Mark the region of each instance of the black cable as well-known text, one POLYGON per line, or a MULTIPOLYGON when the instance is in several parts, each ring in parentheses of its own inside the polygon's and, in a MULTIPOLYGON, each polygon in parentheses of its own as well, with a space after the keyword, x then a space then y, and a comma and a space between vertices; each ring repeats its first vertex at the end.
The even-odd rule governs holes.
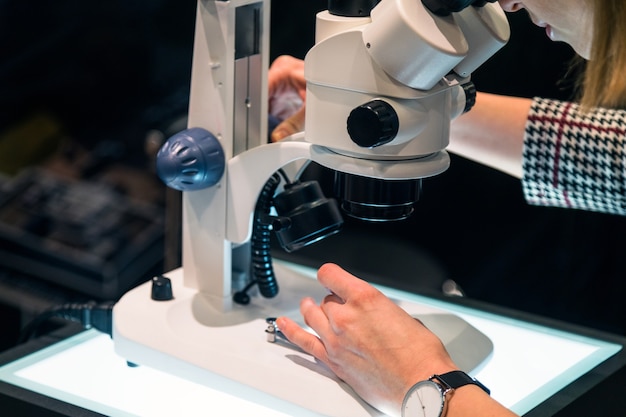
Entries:
POLYGON ((260 293, 266 298, 270 298, 276 296, 279 290, 277 282, 274 274, 272 262, 270 236, 271 228, 266 219, 270 212, 272 205, 272 200, 275 192, 281 180, 279 174, 274 174, 268 180, 264 186, 259 196, 255 209, 251 242, 253 274, 258 284, 260 293))
POLYGON ((239 304, 243 305, 247 305, 250 301, 250 297, 247 293, 254 285, 258 284, 258 280, 252 280, 241 290, 236 292, 233 296, 233 301, 239 304))
POLYGON ((24 343, 32 338, 40 327, 47 321, 54 318, 58 318, 82 324, 85 329, 93 328, 107 334, 112 338, 112 311, 115 303, 111 301, 109 302, 98 303, 94 301, 83 303, 68 303, 52 307, 38 315, 25 326, 21 332, 18 340, 18 344, 24 343))

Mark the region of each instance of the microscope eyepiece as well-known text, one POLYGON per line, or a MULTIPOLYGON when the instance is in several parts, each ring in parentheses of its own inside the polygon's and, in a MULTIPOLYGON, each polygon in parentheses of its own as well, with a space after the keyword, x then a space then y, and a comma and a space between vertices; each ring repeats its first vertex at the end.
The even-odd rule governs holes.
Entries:
POLYGON ((348 17, 369 17, 371 10, 382 0, 329 0, 328 5, 328 12, 333 15, 348 17))
POLYGON ((433 13, 439 16, 446 16, 454 12, 459 12, 469 6, 482 7, 487 3, 492 3, 497 0, 421 0, 425 7, 433 13))

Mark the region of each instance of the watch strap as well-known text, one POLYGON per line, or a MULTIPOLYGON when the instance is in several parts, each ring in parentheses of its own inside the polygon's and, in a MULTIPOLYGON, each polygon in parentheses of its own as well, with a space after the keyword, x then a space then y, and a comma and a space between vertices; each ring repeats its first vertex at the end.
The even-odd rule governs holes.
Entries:
POLYGON ((458 371, 453 371, 443 374, 438 375, 434 375, 429 379, 436 379, 440 382, 443 383, 446 388, 456 389, 463 386, 470 384, 476 385, 488 394, 490 394, 490 390, 478 380, 470 376, 463 371, 457 370, 458 371))

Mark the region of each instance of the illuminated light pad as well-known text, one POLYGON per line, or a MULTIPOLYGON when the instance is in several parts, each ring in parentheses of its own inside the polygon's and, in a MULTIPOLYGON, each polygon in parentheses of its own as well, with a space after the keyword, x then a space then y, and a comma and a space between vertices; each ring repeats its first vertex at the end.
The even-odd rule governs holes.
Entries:
MULTIPOLYGON (((127 367, 125 359, 115 354, 113 343, 108 337, 93 331, 87 331, 9 364, 0 368, 0 380, 69 403, 110 416, 169 416, 173 415, 206 416, 207 411, 218 410, 221 416, 325 416, 280 398, 274 398, 254 388, 217 375, 200 384, 145 366, 127 367)), ((518 414, 526 413, 619 351, 622 345, 611 343, 470 308, 383 287, 378 287, 411 314, 419 314, 428 309, 442 310, 459 316, 486 335, 494 343, 493 353, 483 365, 471 374, 490 388, 494 398, 518 414)), ((312 358, 285 346, 268 344, 269 349, 292 358, 293 367, 305 373, 316 373, 302 365, 315 363, 312 358)), ((316 272, 308 268, 289 266, 313 278, 316 272)), ((285 386, 298 385, 298 381, 284 381, 285 386)), ((259 328, 259 338, 265 340, 264 332, 259 328)), ((346 389, 345 385, 334 385, 337 390, 346 389)), ((332 375, 319 375, 320 378, 332 379, 332 375)), ((372 409, 363 404, 363 410, 372 409)))

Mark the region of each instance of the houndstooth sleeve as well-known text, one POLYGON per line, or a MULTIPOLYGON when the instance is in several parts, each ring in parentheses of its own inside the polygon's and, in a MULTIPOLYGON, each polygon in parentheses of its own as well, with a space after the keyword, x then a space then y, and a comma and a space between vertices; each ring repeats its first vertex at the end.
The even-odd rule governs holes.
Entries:
POLYGON ((541 98, 534 98, 526 125, 523 155, 523 174, 522 183, 525 197, 528 204, 580 209, 622 215, 626 215, 626 110, 620 110, 599 108, 587 113, 579 112, 579 106, 573 103, 541 98))

